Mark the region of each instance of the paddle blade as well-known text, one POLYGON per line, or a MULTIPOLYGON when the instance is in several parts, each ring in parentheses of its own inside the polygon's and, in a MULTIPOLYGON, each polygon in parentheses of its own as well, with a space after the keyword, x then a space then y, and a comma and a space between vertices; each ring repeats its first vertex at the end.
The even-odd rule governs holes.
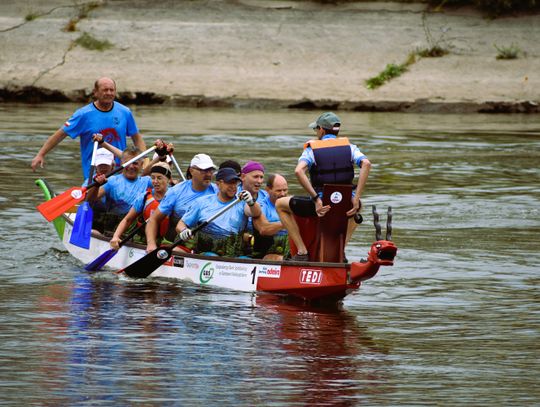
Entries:
POLYGON ((37 206, 38 211, 49 221, 51 221, 60 216, 69 209, 84 199, 86 195, 86 187, 72 187, 63 193, 37 206))
POLYGON ((132 264, 117 273, 125 273, 128 277, 135 278, 146 278, 169 259, 172 254, 173 247, 161 247, 154 250, 132 264))
POLYGON ((91 207, 88 202, 84 202, 78 208, 70 239, 70 243, 77 246, 82 248, 89 249, 90 245, 91 234, 93 217, 93 211, 91 207))
POLYGON ((103 253, 93 261, 85 266, 85 270, 90 271, 98 271, 102 269, 108 261, 114 257, 118 252, 118 251, 111 249, 110 249, 103 253))

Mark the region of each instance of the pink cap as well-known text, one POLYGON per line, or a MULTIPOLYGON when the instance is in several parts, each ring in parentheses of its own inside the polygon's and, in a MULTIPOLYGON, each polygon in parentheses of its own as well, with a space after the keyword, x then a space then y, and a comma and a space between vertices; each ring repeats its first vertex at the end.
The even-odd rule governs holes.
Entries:
POLYGON ((242 168, 242 174, 246 174, 258 170, 263 172, 264 174, 264 167, 261 163, 254 161, 249 161, 249 162, 245 164, 242 168))

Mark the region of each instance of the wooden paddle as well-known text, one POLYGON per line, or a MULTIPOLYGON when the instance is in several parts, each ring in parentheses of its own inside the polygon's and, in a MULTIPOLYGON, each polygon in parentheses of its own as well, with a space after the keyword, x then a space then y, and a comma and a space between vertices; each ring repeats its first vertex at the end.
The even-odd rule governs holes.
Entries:
MULTIPOLYGON (((118 273, 123 273, 132 278, 146 278, 151 274, 171 257, 173 249, 180 244, 183 240, 179 238, 169 245, 159 247, 154 250, 122 270, 118 271, 118 273)), ((240 197, 235 199, 235 200, 222 209, 205 221, 191 230, 193 235, 241 201, 240 197)))
MULTIPOLYGON (((49 221, 53 220, 81 201, 85 199, 87 191, 92 188, 100 185, 94 181, 86 187, 73 187, 61 194, 37 206, 37 208, 42 215, 49 221)), ((153 145, 152 147, 126 162, 116 169, 106 174, 106 178, 107 178, 122 171, 127 166, 143 157, 157 148, 153 145)))
MULTIPOLYGON (((112 259, 119 251, 111 248, 103 253, 90 263, 85 266, 85 270, 90 271, 98 271, 102 269, 108 261, 112 259)), ((137 232, 146 225, 146 220, 140 225, 138 226, 123 239, 119 243, 119 249, 130 240, 134 237, 137 232)))
POLYGON ((183 181, 186 181, 186 179, 179 165, 177 161, 171 152, 169 155, 174 165, 177 170, 183 181))
MULTIPOLYGON (((89 250, 93 218, 93 211, 88 201, 84 201, 78 208, 69 242, 72 244, 89 250)), ((91 165, 88 180, 92 180, 95 168, 96 154, 98 147, 98 142, 94 141, 93 151, 91 159, 91 165)))

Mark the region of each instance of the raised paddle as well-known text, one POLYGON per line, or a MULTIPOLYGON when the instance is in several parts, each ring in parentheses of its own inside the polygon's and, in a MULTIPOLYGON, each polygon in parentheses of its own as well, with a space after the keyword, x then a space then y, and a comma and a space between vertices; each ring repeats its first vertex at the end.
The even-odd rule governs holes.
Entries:
MULTIPOLYGON (((92 188, 99 185, 98 183, 94 181, 86 187, 73 187, 61 194, 37 206, 37 208, 42 215, 49 221, 53 220, 81 201, 85 199, 87 191, 92 188)), ((151 152, 157 148, 153 145, 152 147, 126 162, 116 169, 106 174, 106 178, 107 178, 121 171, 127 166, 143 157, 150 152, 151 152)))
MULTIPOLYGON (((171 257, 173 249, 183 241, 183 240, 179 238, 171 244, 157 248, 132 264, 117 273, 123 273, 132 278, 146 278, 151 274, 171 257)), ((237 204, 242 199, 238 198, 232 202, 205 221, 192 229, 192 234, 194 234, 237 204)))
MULTIPOLYGON (((85 266, 85 270, 90 271, 98 271, 105 266, 106 263, 110 260, 117 254, 119 250, 116 250, 111 248, 103 253, 90 263, 85 266)), ((140 225, 138 226, 123 239, 119 243, 119 247, 121 247, 135 236, 135 235, 140 229, 146 225, 146 220, 140 225)))
MULTIPOLYGON (((88 201, 84 201, 77 209, 76 216, 70 238, 70 243, 82 248, 89 249, 93 218, 93 211, 88 201)), ((94 143, 90 170, 88 180, 92 179, 94 174, 96 157, 96 152, 98 148, 98 143, 96 140, 94 143)))
POLYGON ((186 181, 186 179, 178 163, 172 153, 169 154, 169 155, 174 165, 181 177, 183 181, 186 181))

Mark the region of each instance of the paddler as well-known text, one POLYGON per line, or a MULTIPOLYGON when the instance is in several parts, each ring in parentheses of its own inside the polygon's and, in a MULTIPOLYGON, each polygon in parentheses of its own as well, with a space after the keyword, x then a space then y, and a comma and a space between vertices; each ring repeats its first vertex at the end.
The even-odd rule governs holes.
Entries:
POLYGON ((265 188, 267 195, 266 199, 260 202, 262 212, 264 216, 254 219, 254 236, 253 249, 254 257, 261 257, 266 260, 272 260, 279 261, 289 255, 289 245, 288 234, 280 219, 275 206, 277 200, 287 196, 288 192, 288 184, 285 178, 279 174, 270 174, 267 179, 265 188))
POLYGON ((274 205, 270 200, 269 193, 263 189, 265 169, 261 163, 254 161, 249 161, 241 168, 241 180, 242 182, 240 190, 245 190, 250 192, 253 198, 261 207, 262 211, 261 216, 249 220, 247 228, 247 241, 252 244, 246 246, 250 249, 244 253, 257 258, 263 258, 269 253, 279 255, 283 255, 283 245, 277 245, 282 248, 282 253, 276 253, 275 248, 270 250, 274 244, 273 237, 281 232, 287 234, 277 214, 270 220, 266 215, 265 207, 269 210, 270 214, 274 205))
POLYGON ((239 202, 234 207, 206 226, 195 236, 194 249, 198 252, 223 256, 234 257, 239 256, 242 243, 242 236, 249 217, 258 217, 261 213, 260 205, 256 202, 247 190, 238 192, 237 185, 240 180, 235 170, 227 167, 219 170, 216 175, 216 181, 219 193, 201 197, 196 200, 178 223, 176 229, 181 239, 186 241, 192 238, 191 228, 205 221, 232 202, 237 195, 244 203, 239 202))
MULTIPOLYGON (((96 224, 98 217, 94 218, 94 228, 103 233, 109 231, 113 231, 135 203, 149 188, 152 188, 152 179, 148 176, 139 176, 143 160, 140 159, 125 167, 120 174, 107 178, 102 174, 97 175, 94 179, 101 185, 99 189, 93 188, 88 191, 87 198, 88 202, 92 202, 100 200, 105 196, 105 204, 107 208, 107 213, 103 214, 103 219, 96 224), (101 223, 102 227, 96 227, 101 223)), ((139 150, 133 147, 125 150, 122 154, 122 163, 125 163, 140 154, 139 150)))
MULTIPOLYGON (((118 250, 122 235, 135 221, 140 214, 146 222, 158 206, 167 191, 172 174, 169 165, 165 162, 157 162, 151 167, 150 174, 153 188, 149 189, 136 200, 126 215, 118 225, 110 242, 111 248, 118 250)), ((158 234, 160 238, 164 236, 169 227, 168 223, 169 219, 165 217, 160 224, 158 234)))
POLYGON ((149 220, 146 227, 147 251, 151 251, 157 248, 157 244, 156 239, 159 226, 165 217, 170 217, 171 229, 167 235, 167 239, 172 241, 176 235, 175 226, 196 199, 206 195, 215 195, 218 191, 217 186, 212 183, 212 177, 216 168, 210 156, 206 154, 196 154, 192 159, 186 172, 187 180, 171 187, 149 220))

